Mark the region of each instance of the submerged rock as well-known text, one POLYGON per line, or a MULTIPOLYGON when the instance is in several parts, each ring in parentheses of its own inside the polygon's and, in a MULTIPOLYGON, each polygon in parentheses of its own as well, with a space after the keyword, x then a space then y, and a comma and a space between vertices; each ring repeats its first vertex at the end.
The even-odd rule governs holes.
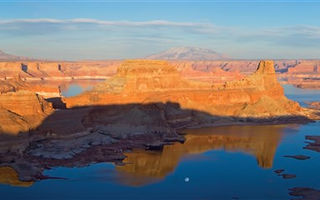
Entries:
POLYGON ((278 169, 273 171, 275 172, 275 173, 279 175, 286 170, 282 169, 278 169))
POLYGON ((281 174, 282 178, 285 179, 289 179, 296 178, 296 175, 294 174, 281 174))
POLYGON ((309 156, 301 155, 285 155, 284 157, 297 159, 298 160, 306 160, 311 158, 309 156))
POLYGON ((298 199, 305 200, 319 200, 320 198, 320 190, 312 189, 314 188, 300 187, 296 187, 289 189, 290 191, 289 195, 297 197, 303 197, 298 199))
POLYGON ((313 151, 320 152, 320 136, 308 136, 304 137, 308 140, 314 141, 312 142, 310 142, 308 141, 306 147, 305 145, 304 149, 308 149, 313 151))

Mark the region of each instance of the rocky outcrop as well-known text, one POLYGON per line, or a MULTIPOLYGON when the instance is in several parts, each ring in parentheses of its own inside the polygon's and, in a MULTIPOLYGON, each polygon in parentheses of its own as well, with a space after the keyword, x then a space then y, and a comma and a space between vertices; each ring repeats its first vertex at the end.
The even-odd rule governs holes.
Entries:
POLYGON ((233 117, 245 117, 262 118, 286 116, 305 116, 304 110, 297 103, 287 99, 284 95, 283 89, 278 82, 276 76, 272 61, 261 61, 255 73, 246 77, 241 80, 222 83, 214 83, 191 81, 184 78, 179 74, 175 67, 164 61, 133 60, 124 62, 119 68, 116 75, 109 80, 97 86, 92 90, 81 95, 64 99, 68 108, 79 106, 121 104, 135 103, 172 102, 178 103, 184 109, 191 109, 205 112, 213 116, 218 117, 226 116, 233 117))
MULTIPOLYGON (((25 80, 31 81, 48 80, 54 81, 71 80, 82 80, 86 79, 91 80, 97 80, 106 79, 116 74, 117 68, 121 65, 122 61, 118 60, 94 61, 77 61, 73 62, 61 61, 43 61, 23 60, 21 61, 4 61, 0 62, 0 79, 5 80, 14 78, 18 76, 25 80)), ((196 60, 185 60, 170 60, 169 63, 175 67, 185 78, 193 80, 199 80, 204 82, 217 83, 234 80, 239 80, 245 75, 251 74, 255 71, 259 61, 257 60, 196 60)), ((274 65, 279 79, 284 83, 294 84, 302 88, 319 88, 320 74, 318 68, 319 64, 319 60, 276 60, 274 65)))
POLYGON ((302 61, 301 61, 296 65, 295 66, 288 69, 288 73, 291 74, 306 74, 319 73, 320 71, 320 69, 318 69, 318 65, 320 64, 320 62, 315 60, 312 61, 304 60, 302 61))
POLYGON ((0 94, 2 94, 10 92, 15 92, 21 90, 33 92, 41 95, 45 97, 45 98, 54 96, 55 97, 60 96, 60 91, 58 87, 54 85, 54 86, 46 84, 42 82, 28 82, 24 81, 19 77, 15 77, 15 78, 8 80, 0 80, 0 94))
POLYGON ((12 134, 16 134, 20 132, 26 132, 40 125, 47 116, 52 113, 53 109, 51 103, 45 101, 42 97, 38 95, 33 92, 22 90, 14 92, 8 92, 0 95, 0 122, 1 120, 0 129, 0 133, 12 134))
POLYGON ((0 79, 11 79, 17 76, 25 80, 60 80, 83 79, 105 79, 114 74, 118 65, 119 65, 120 61, 89 61, 69 62, 63 61, 59 62, 47 61, 24 61, 0 62, 0 79))
POLYGON ((222 69, 219 67, 212 68, 211 71, 202 71, 194 69, 190 63, 186 63, 182 66, 177 66, 177 68, 182 76, 187 79, 198 81, 213 83, 222 83, 227 81, 240 80, 244 77, 244 75, 237 71, 232 72, 230 71, 226 71, 222 69))
POLYGON ((303 148, 305 149, 308 149, 313 151, 320 152, 320 136, 314 135, 315 136, 309 135, 305 137, 307 141, 306 140, 307 145, 303 148))
POLYGON ((297 197, 302 200, 315 200, 319 199, 320 194, 320 190, 314 189, 315 188, 301 187, 295 187, 288 190, 290 190, 289 194, 292 196, 297 197))
POLYGON ((293 67, 288 68, 288 72, 284 74, 281 74, 281 79, 285 80, 285 83, 294 85, 295 86, 299 88, 315 89, 319 89, 320 87, 320 67, 319 69, 320 64, 319 60, 299 60, 296 65, 292 66, 293 67))
POLYGON ((315 101, 313 102, 307 102, 308 106, 311 108, 320 110, 320 102, 319 101, 315 101))
POLYGON ((23 89, 30 89, 27 84, 20 79, 18 78, 14 78, 16 79, 8 80, 0 80, 0 94, 6 93, 9 92, 14 92, 23 89))
MULTIPOLYGON (((258 64, 259 64, 259 60, 212 60, 208 61, 204 60, 199 61, 193 60, 186 61, 180 60, 176 60, 174 61, 169 61, 172 65, 176 66, 179 70, 183 70, 186 66, 191 66, 194 70, 198 71, 207 72, 213 71, 215 69, 221 69, 225 71, 232 72, 240 72, 243 74, 249 74, 253 73, 256 69, 258 64)), ((281 73, 287 73, 288 69, 295 66, 298 62, 297 60, 275 60, 274 65, 276 72, 281 73)))

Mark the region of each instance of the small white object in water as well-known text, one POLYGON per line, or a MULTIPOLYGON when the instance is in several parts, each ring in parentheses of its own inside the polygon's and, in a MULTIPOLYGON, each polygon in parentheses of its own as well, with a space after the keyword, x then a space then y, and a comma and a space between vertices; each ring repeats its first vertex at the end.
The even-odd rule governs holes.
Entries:
POLYGON ((189 182, 190 178, 189 180, 189 177, 185 177, 184 181, 187 182, 189 182))

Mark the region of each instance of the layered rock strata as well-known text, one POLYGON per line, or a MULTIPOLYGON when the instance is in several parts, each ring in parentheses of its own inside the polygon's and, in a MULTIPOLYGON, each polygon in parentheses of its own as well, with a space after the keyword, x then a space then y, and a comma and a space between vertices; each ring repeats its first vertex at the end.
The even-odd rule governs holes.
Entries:
POLYGON ((132 60, 124 63, 119 67, 116 76, 97 86, 92 90, 75 97, 64 99, 68 108, 80 106, 137 103, 174 102, 179 104, 182 109, 190 109, 205 112, 212 116, 219 117, 227 116, 230 117, 244 117, 263 118, 285 116, 305 116, 305 110, 296 103, 286 98, 283 89, 278 82, 276 76, 272 61, 261 61, 255 73, 237 81, 233 81, 222 83, 214 83, 191 81, 184 78, 179 74, 175 67, 163 61, 132 60))
POLYGON ((51 104, 43 99, 41 96, 29 91, 20 90, 16 92, 10 92, 0 95, 0 133, 13 134, 17 134, 20 132, 27 132, 31 129, 33 129, 41 125, 44 119, 53 112, 51 104))
POLYGON ((116 69, 118 65, 121 61, 115 61, 111 60, 109 61, 88 61, 68 62, 64 61, 60 62, 40 61, 26 61, 0 62, 0 79, 5 80, 14 78, 18 76, 25 80, 61 80, 84 79, 104 79, 114 74, 116 69))

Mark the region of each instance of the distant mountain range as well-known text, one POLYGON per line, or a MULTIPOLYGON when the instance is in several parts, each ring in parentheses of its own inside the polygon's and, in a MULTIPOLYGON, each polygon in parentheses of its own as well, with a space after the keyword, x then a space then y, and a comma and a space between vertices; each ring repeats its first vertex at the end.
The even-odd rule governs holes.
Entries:
POLYGON ((146 59, 171 60, 215 60, 228 59, 228 57, 222 54, 216 52, 212 50, 208 49, 193 47, 174 47, 176 48, 171 48, 168 50, 161 52, 160 53, 151 55, 146 57, 146 59))
MULTIPOLYGON (((159 53, 158 54, 154 54, 146 57, 146 59, 167 60, 194 60, 192 61, 201 60, 217 60, 230 59, 225 55, 221 54, 212 50, 208 49, 193 47, 175 47, 159 53)), ((13 55, 0 50, 0 61, 22 61, 39 60, 22 56, 13 55)))
POLYGON ((30 60, 34 60, 34 59, 26 57, 13 55, 11 54, 6 53, 0 50, 0 61, 15 61, 30 60))

